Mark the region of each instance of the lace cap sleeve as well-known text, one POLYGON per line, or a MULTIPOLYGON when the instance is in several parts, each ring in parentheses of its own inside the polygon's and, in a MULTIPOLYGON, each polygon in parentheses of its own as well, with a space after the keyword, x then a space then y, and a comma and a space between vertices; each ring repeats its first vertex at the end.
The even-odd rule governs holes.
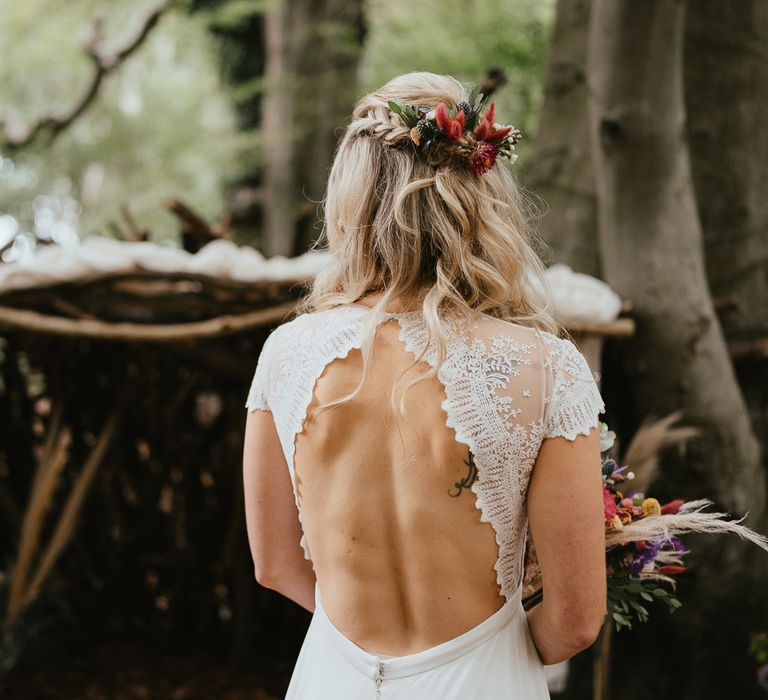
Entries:
POLYGON ((270 376, 271 372, 270 367, 274 332, 268 336, 263 346, 257 362, 257 364, 245 405, 249 412, 258 409, 271 411, 269 393, 270 376))
POLYGON ((598 415, 604 412, 605 407, 593 373, 584 356, 574 343, 570 339, 553 338, 554 342, 550 348, 548 362, 551 372, 550 377, 551 385, 544 416, 544 438, 551 438, 561 436, 573 441, 579 434, 587 435, 593 427, 597 426, 599 420, 598 415))

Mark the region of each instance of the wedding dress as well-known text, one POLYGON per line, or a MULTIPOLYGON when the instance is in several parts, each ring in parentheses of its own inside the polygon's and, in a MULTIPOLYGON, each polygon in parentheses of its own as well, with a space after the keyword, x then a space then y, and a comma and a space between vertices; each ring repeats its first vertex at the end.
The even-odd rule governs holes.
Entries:
MULTIPOLYGON (((543 439, 560 436, 572 440, 596 426, 604 405, 588 362, 572 341, 480 313, 469 327, 454 319, 440 319, 447 339, 445 355, 437 376, 444 390, 445 425, 455 431, 455 440, 469 448, 478 472, 471 486, 480 521, 492 525, 499 551, 494 567, 499 590, 506 602, 491 617, 453 639, 412 654, 392 657, 368 652, 344 635, 328 617, 319 586, 315 588, 316 609, 296 664, 286 698, 294 700, 354 700, 382 698, 393 700, 493 700, 503 698, 538 700, 549 698, 543 667, 532 640, 521 600, 524 553, 527 530, 526 494, 533 466, 543 439)), ((332 362, 346 358, 353 349, 360 349, 371 311, 367 306, 352 303, 299 316, 274 330, 263 345, 245 407, 271 411, 296 494, 295 437, 301 433, 317 381, 332 362)), ((434 367, 438 353, 419 311, 384 314, 384 321, 396 320, 403 349, 415 358, 426 348, 420 360, 434 367)), ((305 530, 301 543, 307 559, 312 559, 305 530)))

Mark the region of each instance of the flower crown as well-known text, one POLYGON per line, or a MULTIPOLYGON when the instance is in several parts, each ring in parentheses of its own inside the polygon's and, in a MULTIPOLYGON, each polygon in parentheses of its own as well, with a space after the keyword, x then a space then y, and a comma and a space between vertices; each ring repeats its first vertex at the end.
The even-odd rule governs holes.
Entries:
POLYGON ((418 151, 429 155, 430 162, 439 163, 447 160, 460 163, 468 170, 477 174, 488 172, 495 164, 497 157, 507 157, 513 164, 517 159, 514 146, 523 138, 521 132, 514 126, 494 123, 495 108, 492 102, 484 113, 480 115, 489 97, 479 93, 479 86, 475 86, 467 101, 461 101, 451 110, 442 102, 433 109, 416 107, 412 105, 404 106, 399 102, 389 101, 387 106, 396 113, 410 129, 410 140, 418 151))

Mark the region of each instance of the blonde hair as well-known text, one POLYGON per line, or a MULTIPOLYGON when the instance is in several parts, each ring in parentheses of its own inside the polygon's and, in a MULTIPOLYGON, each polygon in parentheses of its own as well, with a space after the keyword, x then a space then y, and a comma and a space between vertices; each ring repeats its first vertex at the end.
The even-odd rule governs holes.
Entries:
MULTIPOLYGON (((297 313, 319 311, 356 301, 367 294, 382 292, 380 300, 370 310, 364 329, 362 378, 354 391, 317 408, 329 408, 353 399, 365 382, 372 353, 376 328, 390 302, 397 299, 404 309, 420 309, 428 332, 428 344, 435 342, 436 365, 406 386, 404 391, 437 372, 445 358, 446 340, 440 319, 443 314, 468 321, 476 314, 481 313, 557 334, 561 329, 553 317, 543 263, 531 245, 536 239, 526 220, 526 202, 505 162, 500 160, 488 173, 477 175, 454 165, 430 162, 415 152, 409 138, 409 129, 387 105, 390 100, 433 109, 440 101, 451 107, 468 98, 468 90, 454 77, 422 72, 400 75, 358 101, 335 155, 324 200, 324 230, 315 247, 326 239, 333 260, 314 280, 307 296, 298 304, 297 313)), ((426 354, 426 346, 410 366, 415 364, 426 354)), ((406 415, 402 397, 399 404, 400 414, 406 415)), ((394 409, 394 386, 390 399, 394 409)))

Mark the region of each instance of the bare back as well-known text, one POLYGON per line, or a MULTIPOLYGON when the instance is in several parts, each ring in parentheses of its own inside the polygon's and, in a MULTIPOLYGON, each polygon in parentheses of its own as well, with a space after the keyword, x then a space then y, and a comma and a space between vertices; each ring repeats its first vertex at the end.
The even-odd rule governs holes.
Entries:
POLYGON ((405 391, 406 419, 390 407, 390 392, 397 381, 397 400, 406 385, 436 363, 435 348, 429 344, 421 314, 392 314, 377 326, 372 359, 365 385, 349 403, 315 412, 314 408, 355 389, 362 373, 361 329, 369 308, 355 304, 304 315, 278 329, 268 340, 246 406, 271 410, 289 469, 303 534, 302 545, 311 560, 328 616, 345 636, 370 652, 394 656, 413 653, 447 641, 479 624, 502 606, 520 586, 527 523, 526 498, 534 462, 545 437, 586 435, 596 424, 602 401, 584 358, 570 341, 481 314, 468 327, 446 322, 447 353, 439 372, 405 391), (428 348, 422 360, 412 365, 422 347, 428 348))
MULTIPOLYGON (((467 446, 456 441, 456 432, 446 426, 446 415, 441 406, 446 394, 438 379, 432 376, 404 394, 411 424, 390 409, 389 391, 413 359, 398 340, 398 322, 390 321, 379 326, 372 365, 363 390, 350 402, 309 420, 296 442, 295 468, 303 521, 326 610, 342 632, 368 650, 394 655, 414 652, 455 637, 489 616, 503 604, 494 569, 498 552, 491 524, 481 523, 473 492, 468 487, 474 472, 467 446)), ((335 360, 326 368, 315 389, 313 405, 336 398, 354 389, 362 371, 362 353, 354 349, 347 358, 335 360)), ((403 386, 430 367, 421 362, 410 369, 398 386, 403 386)))

